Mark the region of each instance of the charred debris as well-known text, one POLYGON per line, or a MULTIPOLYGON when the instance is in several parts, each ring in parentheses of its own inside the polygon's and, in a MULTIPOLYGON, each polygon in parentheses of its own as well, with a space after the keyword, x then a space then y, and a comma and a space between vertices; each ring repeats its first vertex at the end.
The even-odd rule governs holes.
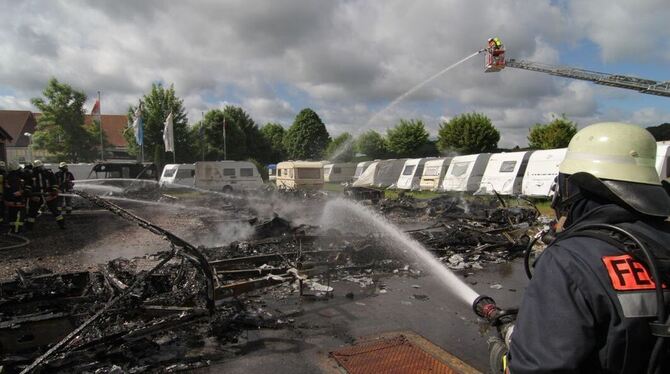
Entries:
MULTIPOLYGON (((43 269, 18 270, 14 280, 0 283, 0 363, 3 372, 80 372, 99 373, 156 371, 167 372, 194 369, 241 354, 241 346, 245 330, 263 328, 275 329, 292 328, 299 309, 293 315, 265 308, 263 297, 327 300, 337 289, 331 286, 332 279, 359 283, 363 287, 374 287, 374 276, 393 275, 417 276, 422 271, 418 266, 383 246, 376 234, 353 236, 334 230, 324 232, 313 226, 298 226, 279 216, 266 220, 250 219, 254 234, 251 239, 216 248, 195 247, 172 233, 103 198, 78 192, 86 200, 166 239, 166 249, 153 255, 131 259, 119 258, 99 266, 97 271, 55 274, 43 269)), ((406 195, 394 200, 374 199, 378 211, 396 222, 422 222, 425 227, 406 231, 451 268, 463 272, 476 270, 491 262, 504 262, 521 254, 538 222, 539 213, 533 207, 506 207, 496 200, 465 201, 458 197, 443 197, 420 201, 406 195)))

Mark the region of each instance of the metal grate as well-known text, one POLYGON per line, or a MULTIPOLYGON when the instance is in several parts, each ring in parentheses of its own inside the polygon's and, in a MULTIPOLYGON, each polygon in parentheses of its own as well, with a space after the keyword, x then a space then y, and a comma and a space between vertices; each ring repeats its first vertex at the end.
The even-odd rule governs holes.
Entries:
POLYGON ((402 334, 394 337, 386 338, 349 347, 332 352, 331 356, 350 374, 393 373, 403 374, 418 373, 457 374, 459 372, 426 352, 411 342, 402 334))

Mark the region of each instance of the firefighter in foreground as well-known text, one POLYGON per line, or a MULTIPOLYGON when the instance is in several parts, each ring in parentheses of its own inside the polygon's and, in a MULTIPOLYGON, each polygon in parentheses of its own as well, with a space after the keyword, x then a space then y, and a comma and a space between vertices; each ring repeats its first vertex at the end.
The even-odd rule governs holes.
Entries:
POLYGON ((29 180, 25 181, 30 194, 27 204, 28 206, 27 210, 26 227, 29 230, 33 228, 40 209, 44 203, 54 216, 57 223, 61 229, 65 228, 64 218, 57 206, 59 189, 55 176, 51 171, 43 167, 43 163, 39 160, 33 161, 33 170, 29 180))
POLYGON ((667 312, 669 297, 657 304, 664 296, 661 286, 670 285, 670 226, 666 220, 670 214, 670 198, 663 186, 655 169, 656 144, 650 133, 639 127, 617 123, 600 123, 582 129, 571 139, 566 156, 559 169, 552 206, 559 218, 556 238, 536 261, 532 279, 526 291, 512 332, 507 356, 501 348, 503 342, 499 339, 490 345, 493 372, 507 371, 513 374, 536 373, 670 373, 669 332, 667 312))
MULTIPOLYGON (((58 186, 61 193, 67 194, 72 192, 74 187, 74 176, 68 169, 68 164, 62 161, 59 165, 59 171, 55 175, 58 186)), ((61 211, 65 210, 66 214, 72 214, 72 196, 59 196, 58 201, 58 210, 61 211)))
POLYGON ((17 233, 22 232, 25 218, 26 196, 23 178, 23 171, 20 166, 15 160, 8 163, 8 173, 5 175, 3 183, 3 202, 7 212, 7 217, 10 228, 10 232, 17 233))

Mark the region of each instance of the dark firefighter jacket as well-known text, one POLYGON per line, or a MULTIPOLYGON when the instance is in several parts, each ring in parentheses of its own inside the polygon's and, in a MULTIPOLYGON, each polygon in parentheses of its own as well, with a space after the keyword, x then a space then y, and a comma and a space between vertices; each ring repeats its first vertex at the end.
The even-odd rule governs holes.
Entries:
POLYGON ((34 170, 31 176, 31 180, 28 184, 30 189, 33 194, 40 193, 47 194, 58 193, 58 185, 54 173, 49 170, 43 169, 34 169, 34 170))
POLYGON ((7 205, 22 204, 24 203, 25 196, 15 196, 14 194, 20 191, 23 195, 24 189, 23 172, 19 170, 8 172, 4 179, 3 198, 7 205))
POLYGON ((74 178, 73 174, 69 171, 65 170, 60 170, 55 173, 56 180, 59 187, 61 191, 71 191, 74 186, 74 178))
MULTIPOLYGON (((509 357, 511 374, 537 373, 644 373, 656 338, 650 334, 649 322, 655 320, 656 302, 653 286, 647 271, 626 252, 605 241, 590 237, 572 237, 562 240, 558 240, 547 248, 537 261, 533 277, 525 293, 511 340, 509 357)), ((654 227, 637 220, 636 216, 621 207, 609 204, 598 206, 582 214, 574 224, 587 222, 619 224, 630 221, 634 227, 661 243, 670 243, 670 230, 666 223, 656 222, 654 227)), ((667 366, 669 356, 667 350, 661 354, 667 366)), ((670 298, 666 291, 666 305, 670 298)))

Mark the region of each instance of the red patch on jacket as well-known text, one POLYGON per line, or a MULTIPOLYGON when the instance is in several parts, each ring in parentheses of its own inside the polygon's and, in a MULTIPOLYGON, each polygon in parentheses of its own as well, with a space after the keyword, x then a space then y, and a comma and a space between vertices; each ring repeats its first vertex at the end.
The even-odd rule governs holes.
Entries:
POLYGON ((605 256, 602 258, 614 289, 618 291, 627 291, 650 290, 655 288, 655 284, 644 265, 637 261, 631 256, 627 255, 605 256))

